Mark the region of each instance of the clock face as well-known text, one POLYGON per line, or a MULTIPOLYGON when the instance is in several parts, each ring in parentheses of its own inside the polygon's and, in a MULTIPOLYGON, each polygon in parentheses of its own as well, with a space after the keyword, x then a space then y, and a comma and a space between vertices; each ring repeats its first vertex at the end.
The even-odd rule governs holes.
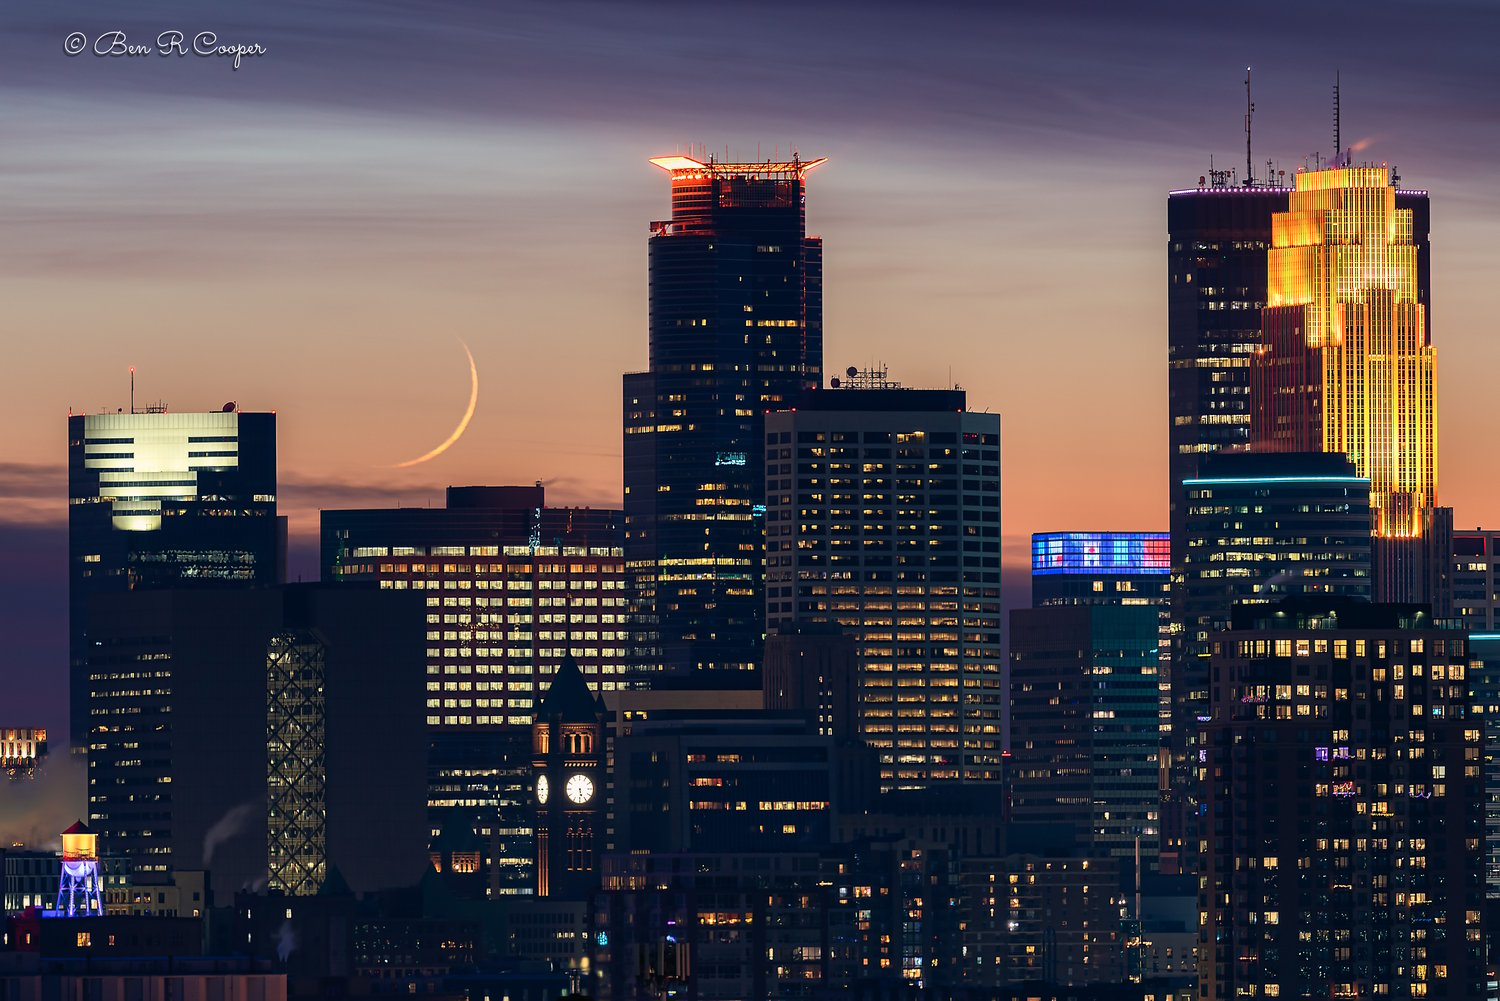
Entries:
POLYGON ((543 775, 538 777, 536 785, 536 793, 539 804, 546 804, 549 796, 549 782, 547 776, 543 775))
POLYGON ((573 803, 582 804, 588 802, 594 794, 594 784, 588 776, 581 774, 575 774, 568 779, 565 790, 568 797, 573 803))

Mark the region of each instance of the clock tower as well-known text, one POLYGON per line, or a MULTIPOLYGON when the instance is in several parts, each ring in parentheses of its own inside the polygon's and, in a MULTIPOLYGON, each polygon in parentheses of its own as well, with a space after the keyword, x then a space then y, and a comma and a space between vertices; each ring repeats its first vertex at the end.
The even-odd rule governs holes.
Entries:
POLYGON ((540 705, 533 727, 533 780, 530 792, 535 810, 535 885, 537 897, 583 898, 597 886, 598 858, 604 824, 604 705, 589 687, 571 654, 564 659, 540 705))

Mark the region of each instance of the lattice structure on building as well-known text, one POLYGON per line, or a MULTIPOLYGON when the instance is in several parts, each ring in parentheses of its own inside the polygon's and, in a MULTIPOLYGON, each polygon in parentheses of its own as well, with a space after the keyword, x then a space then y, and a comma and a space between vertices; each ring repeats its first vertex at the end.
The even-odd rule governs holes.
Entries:
POLYGON ((268 647, 267 670, 268 887, 294 896, 315 894, 325 880, 327 865, 325 733, 325 647, 313 633, 298 630, 273 637, 268 647))

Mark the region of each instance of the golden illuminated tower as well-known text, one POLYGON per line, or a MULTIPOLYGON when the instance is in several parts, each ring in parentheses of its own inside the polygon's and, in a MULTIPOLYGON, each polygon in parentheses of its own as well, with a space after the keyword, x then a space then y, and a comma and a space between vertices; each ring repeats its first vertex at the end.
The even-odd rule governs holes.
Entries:
POLYGON ((1262 319, 1262 344, 1252 363, 1252 425, 1257 447, 1273 450, 1343 452, 1355 461, 1359 474, 1370 478, 1373 532, 1382 538, 1417 538, 1423 534, 1423 512, 1435 506, 1436 466, 1436 355, 1428 337, 1413 209, 1397 206, 1397 192, 1386 167, 1339 167, 1297 174, 1288 210, 1275 214, 1268 263, 1268 296, 1262 319))

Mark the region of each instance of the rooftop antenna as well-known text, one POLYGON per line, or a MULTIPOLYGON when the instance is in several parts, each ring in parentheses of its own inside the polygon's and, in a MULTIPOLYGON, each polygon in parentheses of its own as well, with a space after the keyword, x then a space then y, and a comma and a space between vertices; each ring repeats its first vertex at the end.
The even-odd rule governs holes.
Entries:
POLYGON ((134 366, 130 366, 129 370, 130 380, 130 413, 135 415, 136 411, 134 400, 134 375, 135 373, 134 366))
POLYGON ((1247 112, 1245 118, 1246 152, 1246 168, 1245 185, 1250 187, 1253 183, 1252 158, 1252 126, 1254 107, 1251 97, 1251 67, 1247 66, 1245 81, 1247 101, 1247 112))
POLYGON ((1336 158, 1341 161, 1343 148, 1341 142, 1340 117, 1340 73, 1336 68, 1335 84, 1333 90, 1333 109, 1334 145, 1336 158))

